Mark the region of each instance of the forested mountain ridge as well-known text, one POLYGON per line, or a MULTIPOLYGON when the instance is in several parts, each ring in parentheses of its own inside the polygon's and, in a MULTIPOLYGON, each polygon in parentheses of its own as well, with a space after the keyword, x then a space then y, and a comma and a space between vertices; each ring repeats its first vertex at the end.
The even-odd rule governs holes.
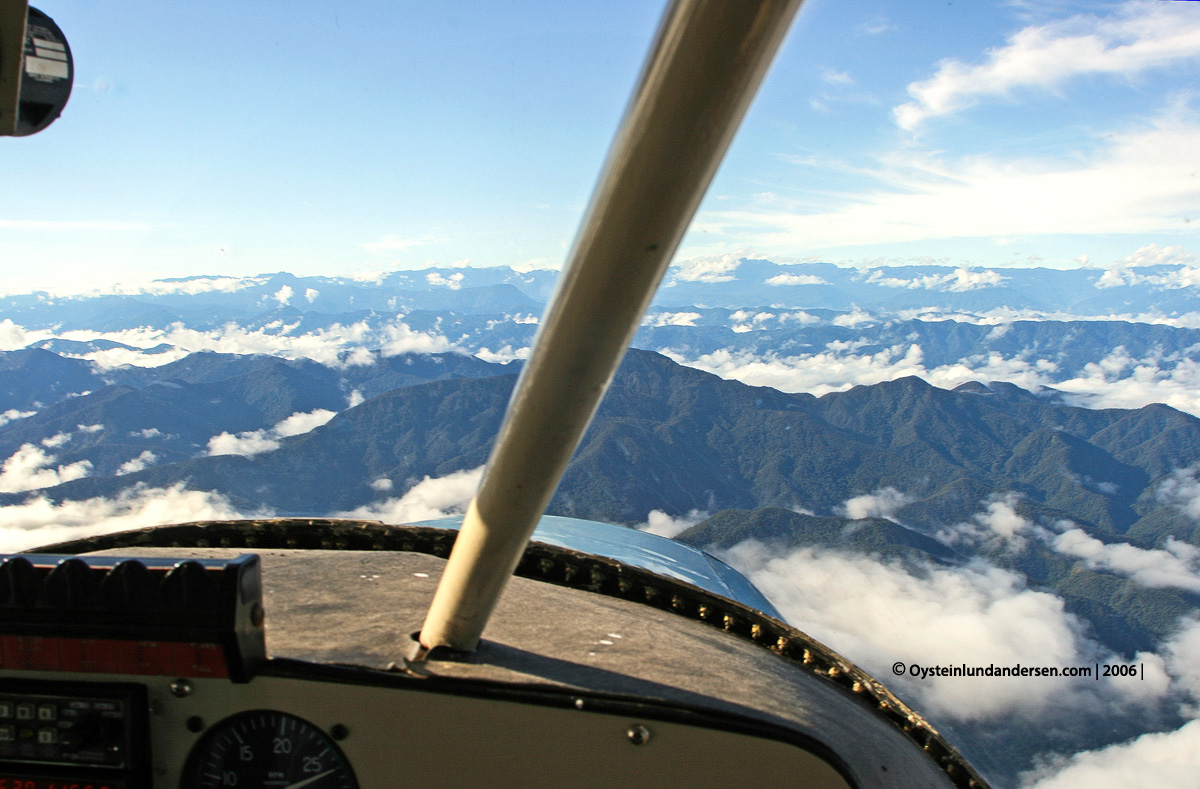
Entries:
MULTIPOLYGON (((630 351, 551 504, 552 513, 632 524, 643 521, 651 509, 672 512, 768 507, 801 508, 831 516, 847 499, 889 487, 904 495, 895 517, 928 530, 971 518, 988 496, 1013 492, 1031 519, 1069 519, 1100 536, 1151 545, 1170 535, 1196 542, 1196 524, 1157 494, 1161 480, 1200 461, 1200 420, 1165 406, 1094 410, 1067 405, 1050 390, 1034 395, 1010 384, 966 384, 955 390, 940 389, 912 377, 815 397, 744 385, 677 364, 656 353, 630 351)), ((279 448, 249 459, 220 455, 158 465, 117 479, 92 476, 46 490, 55 499, 109 495, 134 482, 156 485, 180 482, 280 511, 322 513, 365 505, 380 495, 367 484, 384 477, 401 493, 422 478, 475 467, 484 461, 516 377, 448 378, 403 387, 366 400, 305 434, 282 438, 279 448)), ((165 403, 153 418, 161 434, 206 437, 188 419, 200 420, 208 406, 230 418, 244 412, 244 422, 228 422, 221 430, 248 430, 300 410, 346 408, 344 388, 331 381, 319 397, 306 387, 305 367, 271 362, 258 370, 211 383, 157 384, 140 389, 115 385, 0 428, 0 448, 9 449, 78 424, 104 424, 93 443, 147 428, 154 399, 165 403)))

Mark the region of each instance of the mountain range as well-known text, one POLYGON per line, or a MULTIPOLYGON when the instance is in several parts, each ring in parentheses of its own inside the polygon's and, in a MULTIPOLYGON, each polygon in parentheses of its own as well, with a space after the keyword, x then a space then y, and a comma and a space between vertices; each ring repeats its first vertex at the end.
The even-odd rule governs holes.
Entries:
MULTIPOLYGON (((1200 461, 1200 419, 1159 404, 1133 410, 1091 410, 1065 404, 1053 392, 1031 393, 1010 384, 971 383, 946 391, 913 377, 816 397, 745 385, 683 366, 652 352, 630 351, 551 504, 550 513, 635 525, 654 509, 678 516, 697 509, 717 514, 679 537, 698 545, 729 545, 754 536, 786 546, 819 545, 895 557, 919 555, 938 562, 964 561, 977 554, 1057 590, 1115 651, 1127 653, 1148 647, 1200 600, 1184 589, 1144 588, 1117 574, 1100 572, 1036 539, 956 543, 937 539, 940 530, 977 522, 977 515, 1000 496, 1009 495, 1013 512, 1030 524, 1071 524, 1102 541, 1151 550, 1172 539, 1200 546, 1198 524, 1160 492, 1173 473, 1200 461), (890 508, 852 512, 847 501, 890 497, 890 508)), ((133 485, 216 491, 241 508, 310 515, 347 511, 405 492, 423 478, 443 476, 484 464, 516 377, 499 366, 455 354, 397 357, 341 371, 312 362, 197 353, 169 366, 124 371, 116 382, 0 426, 0 457, 69 433, 73 438, 53 448, 56 466, 89 461, 92 473, 38 491, 54 502, 116 496, 133 485), (321 409, 341 412, 303 434, 276 436, 277 447, 249 456, 205 453, 206 442, 219 433, 260 430, 296 414, 321 409), (155 463, 119 476, 116 470, 149 449, 155 463), (346 407, 355 386, 363 402, 346 407)), ((46 350, 7 353, 2 364, 75 369, 46 350)), ((31 493, 0 494, 0 505, 24 501, 31 493)))

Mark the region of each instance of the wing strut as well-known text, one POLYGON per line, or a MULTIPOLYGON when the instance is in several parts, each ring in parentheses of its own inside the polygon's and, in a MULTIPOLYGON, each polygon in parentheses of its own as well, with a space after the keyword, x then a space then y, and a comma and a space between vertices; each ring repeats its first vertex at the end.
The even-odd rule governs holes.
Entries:
POLYGON ((558 284, 513 395, 479 490, 470 506, 420 634, 417 660, 436 647, 473 651, 498 600, 614 374, 665 271, 800 4, 800 0, 673 0, 667 9, 558 284))

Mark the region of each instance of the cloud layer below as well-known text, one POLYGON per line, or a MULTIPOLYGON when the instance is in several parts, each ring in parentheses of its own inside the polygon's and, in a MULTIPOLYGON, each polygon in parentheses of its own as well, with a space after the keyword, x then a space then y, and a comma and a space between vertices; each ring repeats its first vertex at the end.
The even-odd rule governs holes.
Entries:
MULTIPOLYGON (((345 512, 337 513, 336 516, 374 520, 397 524, 410 523, 464 513, 482 478, 484 466, 456 472, 439 478, 426 477, 408 490, 403 496, 393 497, 345 512)), ((385 477, 374 481, 371 486, 381 492, 392 490, 392 486, 385 477)))
POLYGON ((20 504, 0 507, 0 552, 14 552, 62 541, 119 531, 200 520, 215 520, 270 516, 268 511, 244 513, 231 506, 223 496, 214 493, 186 490, 181 483, 167 488, 131 487, 113 499, 97 498, 55 504, 43 496, 36 496, 20 504))
POLYGON ((1093 408, 1138 408, 1153 403, 1163 403, 1200 417, 1200 363, 1189 358, 1133 357, 1120 345, 1100 360, 1086 364, 1080 372, 1072 376, 1060 375, 1056 362, 1024 355, 1006 356, 996 352, 963 359, 953 364, 930 367, 924 363, 924 351, 919 343, 901 343, 874 353, 857 353, 854 344, 831 343, 820 352, 792 355, 723 350, 697 355, 666 349, 661 351, 675 361, 754 386, 768 386, 788 392, 820 395, 915 375, 941 388, 952 388, 970 381, 1005 381, 1035 392, 1049 387, 1061 391, 1072 404, 1093 408))

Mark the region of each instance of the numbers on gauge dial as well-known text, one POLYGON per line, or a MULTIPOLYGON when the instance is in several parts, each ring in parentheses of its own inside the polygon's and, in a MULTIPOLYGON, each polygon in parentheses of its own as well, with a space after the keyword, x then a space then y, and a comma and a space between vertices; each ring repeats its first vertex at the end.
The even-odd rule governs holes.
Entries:
POLYGON ((296 716, 276 711, 261 710, 237 714, 216 724, 194 746, 185 769, 182 789, 227 789, 231 787, 273 789, 357 789, 358 785, 348 761, 333 740, 316 726, 296 716))

